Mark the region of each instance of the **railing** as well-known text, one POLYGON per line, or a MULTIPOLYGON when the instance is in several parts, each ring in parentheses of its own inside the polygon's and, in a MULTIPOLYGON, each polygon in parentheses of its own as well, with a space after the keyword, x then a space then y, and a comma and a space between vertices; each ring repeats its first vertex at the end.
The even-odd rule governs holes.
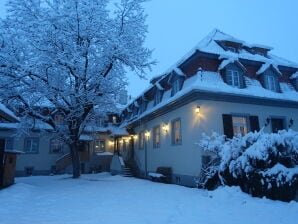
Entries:
MULTIPOLYGON (((56 171, 58 171, 58 172, 64 169, 72 164, 72 160, 71 153, 68 153, 64 155, 63 156, 56 160, 56 171)), ((85 162, 89 161, 89 155, 88 151, 80 151, 79 153, 79 157, 81 162, 85 162)))

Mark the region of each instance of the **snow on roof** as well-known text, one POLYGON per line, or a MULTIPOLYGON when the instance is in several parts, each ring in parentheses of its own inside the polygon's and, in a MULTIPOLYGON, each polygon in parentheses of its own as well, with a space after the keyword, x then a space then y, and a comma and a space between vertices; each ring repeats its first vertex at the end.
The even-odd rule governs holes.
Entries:
POLYGON ((157 82, 155 84, 158 89, 160 90, 164 90, 164 89, 160 84, 157 80, 157 82))
MULTIPOLYGON (((285 100, 289 101, 298 102, 298 93, 293 89, 289 87, 287 83, 280 83, 282 93, 274 92, 270 90, 264 88, 258 80, 245 77, 246 83, 248 83, 246 88, 242 89, 228 85, 223 81, 221 76, 218 72, 202 71, 199 75, 197 74, 185 80, 182 89, 173 96, 163 97, 162 102, 153 107, 147 108, 147 110, 141 114, 132 118, 132 119, 122 123, 121 127, 124 127, 134 121, 142 118, 156 110, 180 98, 190 92, 194 90, 198 90, 206 92, 219 94, 223 93, 232 95, 243 96, 247 96, 264 99, 264 100, 268 99, 285 100)), ((164 96, 167 96, 171 89, 165 92, 164 96)))
POLYGON ((180 68, 176 67, 173 69, 175 71, 177 75, 181 76, 185 76, 185 75, 180 68))
POLYGON ((282 74, 279 70, 276 64, 272 63, 273 62, 269 63, 271 62, 267 62, 263 64, 262 65, 258 71, 257 70, 256 74, 259 75, 263 73, 272 66, 276 71, 278 74, 282 76, 282 74))
POLYGON ((79 140, 84 141, 92 141, 93 140, 92 136, 87 135, 85 134, 81 134, 79 140))
POLYGON ((219 59, 224 59, 221 63, 218 68, 218 72, 219 71, 225 68, 227 65, 235 63, 239 65, 244 71, 246 70, 245 66, 243 66, 239 60, 237 59, 239 58, 232 58, 234 57, 226 58, 225 57, 221 55, 220 57, 219 55, 219 59))
POLYGON ((1 103, 0 104, 0 110, 4 113, 18 121, 19 119, 15 114, 4 105, 1 103))
POLYGON ((245 47, 246 46, 250 48, 259 48, 269 50, 273 50, 273 47, 268 46, 259 44, 251 44, 245 43, 245 47))
POLYGON ((298 78, 298 70, 297 72, 292 75, 291 75, 290 79, 294 79, 298 78))

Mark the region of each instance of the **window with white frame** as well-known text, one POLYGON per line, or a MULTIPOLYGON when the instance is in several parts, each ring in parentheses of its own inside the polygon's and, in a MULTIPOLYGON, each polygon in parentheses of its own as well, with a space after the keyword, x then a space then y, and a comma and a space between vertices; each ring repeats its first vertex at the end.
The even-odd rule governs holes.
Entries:
POLYGON ((171 96, 175 95, 179 90, 180 92, 182 80, 180 79, 182 78, 179 78, 175 80, 172 84, 171 96))
POLYGON ((264 80, 265 88, 270 90, 273 91, 278 92, 278 81, 276 77, 272 75, 264 75, 264 80))
POLYGON ((177 145, 182 144, 182 140, 181 127, 181 119, 179 118, 177 119, 176 119, 171 122, 172 132, 172 143, 173 145, 177 145))
POLYGON ((25 138, 24 141, 24 152, 29 153, 38 153, 39 143, 39 138, 25 138))
POLYGON ((232 86, 240 88, 241 86, 241 77, 240 73, 236 70, 232 70, 228 69, 226 72, 226 80, 227 84, 231 85, 232 86))
POLYGON ((244 135, 248 133, 248 120, 246 116, 232 116, 233 131, 234 135, 235 136, 239 135, 239 134, 243 136, 244 135))
POLYGON ((154 98, 154 105, 156 105, 161 102, 163 93, 161 90, 156 90, 156 92, 154 98))
POLYGON ((54 138, 50 140, 50 153, 59 153, 63 152, 63 142, 62 140, 57 138, 54 138))
POLYGON ((153 146, 154 148, 158 148, 160 147, 160 143, 161 137, 160 139, 161 134, 160 130, 160 126, 157 126, 153 128, 153 146))

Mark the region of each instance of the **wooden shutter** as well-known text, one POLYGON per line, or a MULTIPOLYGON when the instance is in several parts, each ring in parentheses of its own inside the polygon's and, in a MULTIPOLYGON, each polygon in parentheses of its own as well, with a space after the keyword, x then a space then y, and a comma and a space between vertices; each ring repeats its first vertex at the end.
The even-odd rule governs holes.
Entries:
POLYGON ((259 131, 260 129, 259 125, 259 121, 258 116, 249 116, 250 127, 250 131, 254 132, 255 131, 259 131))
POLYGON ((225 134, 227 138, 233 138, 234 133, 233 132, 232 117, 230 114, 222 114, 223 122, 224 136, 225 134))

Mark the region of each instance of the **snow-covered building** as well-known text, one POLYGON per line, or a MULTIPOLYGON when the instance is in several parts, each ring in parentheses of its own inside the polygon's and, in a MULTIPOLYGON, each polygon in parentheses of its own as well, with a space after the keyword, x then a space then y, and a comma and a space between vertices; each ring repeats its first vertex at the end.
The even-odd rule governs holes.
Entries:
POLYGON ((203 151, 196 144, 200 139, 203 133, 209 134, 213 131, 223 134, 230 138, 238 134, 245 134, 250 131, 258 130, 263 127, 266 132, 276 132, 282 129, 298 129, 298 64, 273 55, 271 47, 255 44, 248 44, 216 29, 213 31, 180 60, 164 73, 152 79, 148 88, 121 112, 122 124, 134 136, 131 140, 130 149, 132 153, 123 153, 124 159, 128 161, 133 160, 134 165, 139 169, 140 175, 146 177, 149 172, 155 172, 158 167, 170 167, 172 171, 172 183, 192 186, 196 185, 194 179, 199 175, 205 156, 203 151))
MULTIPOLYGON (((51 127, 39 121, 32 122, 32 127, 28 121, 28 127, 24 127, 19 118, 3 104, 0 104, 0 139, 5 139, 5 150, 11 151, 16 150, 23 153, 18 156, 18 160, 16 164, 16 176, 41 175, 47 175, 51 173, 62 172, 71 172, 71 158, 68 146, 61 141, 51 127)), ((81 169, 82 173, 105 171, 109 171, 114 149, 114 138, 110 135, 114 133, 119 133, 119 127, 114 123, 118 121, 113 113, 97 119, 97 125, 92 126, 88 126, 80 138, 81 142, 79 155, 81 160, 81 169)), ((63 118, 58 112, 54 122, 63 123, 63 118)))

